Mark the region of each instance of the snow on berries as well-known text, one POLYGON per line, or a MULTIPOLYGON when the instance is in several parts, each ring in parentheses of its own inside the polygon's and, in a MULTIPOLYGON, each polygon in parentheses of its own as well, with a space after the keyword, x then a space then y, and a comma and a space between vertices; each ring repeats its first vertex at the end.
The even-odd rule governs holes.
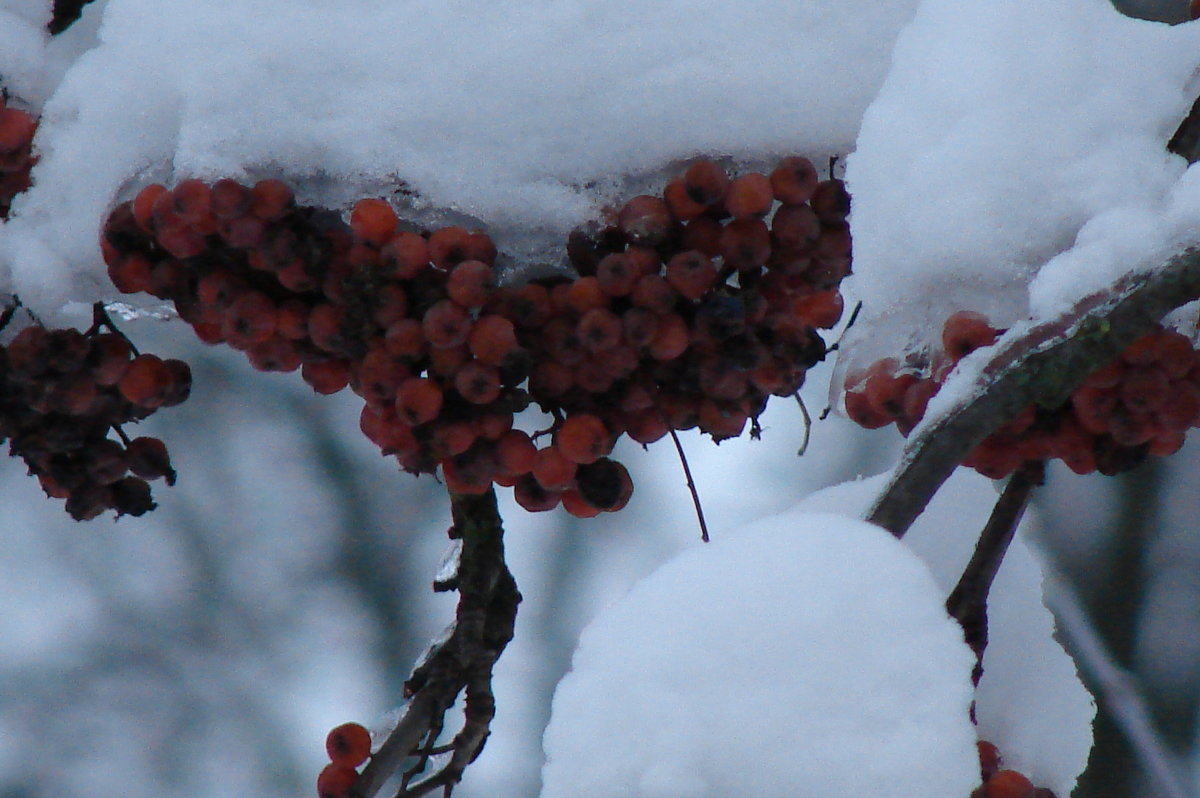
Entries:
MULTIPOLYGON (((1150 456, 1168 456, 1182 447, 1187 429, 1200 425, 1200 358, 1190 337, 1159 326, 1133 343, 1114 360, 1091 373, 1061 407, 1029 406, 1015 419, 990 435, 971 452, 963 463, 992 478, 1005 477, 1026 461, 1060 459, 1076 473, 1116 474, 1133 468, 1150 456)), ((869 430, 895 423, 904 436, 922 419, 927 405, 957 363, 976 349, 991 345, 1001 333, 980 314, 963 310, 950 316, 943 325, 941 349, 904 362, 886 357, 845 379, 845 411, 852 420, 869 430)))
MULTIPOLYGON (((191 371, 183 361, 136 353, 129 341, 106 322, 98 323, 84 333, 72 328, 50 330, 35 322, 21 330, 0 351, 0 440, 8 440, 10 455, 22 458, 48 497, 65 499, 65 510, 76 520, 90 520, 111 509, 119 515, 139 516, 154 508, 149 481, 163 479, 171 486, 176 479, 165 444, 153 437, 128 438, 121 425, 141 420, 160 408, 178 405, 190 395, 191 371), (108 437, 115 431, 119 440, 108 437)), ((6 322, 14 318, 15 305, 3 315, 6 322)))
POLYGON ((441 473, 452 492, 483 493, 494 484, 513 487, 517 501, 531 511, 562 506, 581 518, 622 508, 633 489, 627 469, 608 456, 622 434, 646 445, 675 430, 698 428, 717 441, 758 430, 757 420, 771 395, 792 396, 827 350, 817 330, 835 326, 844 308, 837 284, 850 272, 849 198, 839 180, 820 181, 810 161, 791 156, 768 175, 750 173, 732 177, 714 161, 697 161, 659 195, 638 195, 565 243, 574 272, 509 285, 498 282, 495 245, 486 233, 455 226, 421 230, 401 219, 384 199, 357 201, 346 220, 333 211, 298 205, 285 183, 268 180, 249 187, 228 179, 209 184, 190 178, 173 187, 151 184, 111 212, 101 244, 113 285, 125 293, 145 292, 172 302, 202 340, 237 347, 261 371, 298 371, 316 392, 329 394, 348 386, 365 400, 359 423, 364 434, 411 473, 441 473), (513 416, 533 403, 553 418, 548 428, 532 435, 513 429, 513 416))

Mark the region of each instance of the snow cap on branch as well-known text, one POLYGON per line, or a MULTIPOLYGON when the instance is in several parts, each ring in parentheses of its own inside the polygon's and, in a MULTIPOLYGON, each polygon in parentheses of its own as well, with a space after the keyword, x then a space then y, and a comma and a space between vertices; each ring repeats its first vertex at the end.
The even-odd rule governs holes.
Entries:
MULTIPOLYGON (((985 3, 926 0, 897 41, 892 70, 864 119, 856 151, 847 161, 847 180, 854 199, 855 277, 846 287, 865 301, 861 323, 848 340, 857 367, 937 341, 940 320, 961 309, 982 312, 1001 328, 1031 313, 1039 317, 1059 313, 1081 296, 1103 289, 1128 270, 1162 261, 1169 240, 1178 237, 1178 209, 1167 212, 1168 197, 1187 164, 1166 152, 1166 143, 1196 97, 1195 72, 1200 60, 1200 23, 1173 27, 1124 17, 1105 0, 1001 0, 985 3)), ((1193 230, 1200 208, 1192 210, 1193 230)))

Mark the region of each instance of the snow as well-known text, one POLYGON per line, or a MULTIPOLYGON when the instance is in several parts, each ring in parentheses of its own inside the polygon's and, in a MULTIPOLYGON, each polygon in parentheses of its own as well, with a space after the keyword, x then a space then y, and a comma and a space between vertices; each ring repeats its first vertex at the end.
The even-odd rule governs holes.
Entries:
POLYGON ((790 511, 717 536, 715 543, 689 549, 637 585, 626 597, 596 618, 581 637, 570 674, 559 684, 546 736, 543 796, 772 796, 817 795, 894 796, 900 782, 905 795, 966 795, 979 783, 974 731, 968 719, 972 654, 962 641, 961 630, 944 614, 942 594, 919 559, 879 528, 843 515, 790 511))
POLYGON ((1105 288, 1129 269, 1149 267, 1187 239, 1200 213, 1193 174, 1186 174, 1183 160, 1165 152, 1165 144, 1195 98, 1200 25, 1169 26, 1125 18, 1104 0, 1001 0, 985 3, 926 0, 897 41, 893 66, 878 97, 867 111, 855 151, 848 160, 846 177, 854 200, 855 276, 849 285, 866 305, 850 355, 861 365, 926 345, 939 331, 928 319, 943 319, 960 308, 984 312, 1002 327, 1030 314, 1037 319, 1057 313, 1084 294, 1105 288))
MULTIPOLYGON (((1022 771, 1037 785, 1050 788, 1059 796, 1069 796, 1087 763, 1092 741, 1093 699, 1078 678, 1074 662, 1054 638, 1054 619, 1042 602, 1042 571, 1036 553, 1026 541, 1037 521, 1027 512, 998 572, 989 597, 989 640, 984 659, 984 672, 976 694, 979 737, 998 745, 1007 766, 1022 771)), ((990 481, 968 469, 959 468, 938 493, 903 540, 928 566, 939 588, 939 595, 948 596, 966 565, 998 494, 990 481)), ((798 505, 799 510, 862 514, 883 489, 886 474, 816 492, 798 505)))
MULTIPOLYGON (((418 193, 420 209, 463 213, 492 229, 502 247, 556 259, 570 227, 596 216, 603 204, 679 160, 704 154, 758 160, 796 151, 818 158, 851 149, 862 114, 886 75, 893 39, 912 15, 916 0, 887 3, 676 0, 631 8, 614 0, 385 3, 361 0, 332 4, 318 0, 200 0, 165 4, 151 0, 111 0, 87 18, 98 29, 96 46, 80 33, 77 58, 46 98, 34 188, 17 201, 13 218, 0 232, 0 263, 11 267, 14 290, 44 305, 95 293, 102 277, 96 244, 100 221, 113 203, 151 179, 284 176, 300 185, 302 198, 344 205, 359 195, 391 195, 403 182, 418 193)), ((8 56, 27 71, 39 61, 37 42, 27 42, 8 56)))

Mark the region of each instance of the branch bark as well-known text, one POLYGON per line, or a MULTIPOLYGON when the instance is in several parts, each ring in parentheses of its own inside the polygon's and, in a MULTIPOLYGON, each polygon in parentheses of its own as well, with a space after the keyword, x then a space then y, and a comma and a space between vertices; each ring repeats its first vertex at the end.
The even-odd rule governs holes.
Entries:
POLYGON ((990 588, 1027 506, 1034 487, 1041 484, 1044 469, 1041 461, 1030 461, 1013 473, 998 500, 981 534, 973 555, 946 603, 947 613, 962 625, 966 641, 976 655, 976 663, 972 673, 973 684, 977 686, 983 673, 982 663, 988 640, 987 604, 990 588))
POLYGON ((491 688, 492 668, 512 638, 520 594, 504 559, 503 530, 493 490, 479 496, 451 494, 453 526, 450 533, 463 541, 456 585, 460 596, 455 622, 445 639, 435 644, 414 670, 404 689, 410 701, 398 725, 376 752, 349 794, 351 798, 371 798, 415 756, 417 762, 407 773, 396 798, 424 795, 439 787, 449 790, 460 780, 464 770, 482 751, 496 707, 491 688), (406 782, 426 767, 446 712, 465 690, 464 725, 452 742, 449 761, 435 773, 411 785, 406 782))
MULTIPOLYGON (((1086 297, 1061 317, 1035 326, 1021 334, 1003 338, 979 376, 985 384, 945 413, 918 426, 906 444, 902 459, 884 490, 865 518, 901 538, 935 493, 967 454, 993 431, 1012 420, 1029 404, 1036 403, 1051 407, 1060 406, 1090 373, 1105 364, 1154 326, 1170 311, 1200 297, 1200 247, 1189 247, 1154 270, 1123 278, 1107 295, 1086 297)), ((956 374, 948 383, 952 391, 960 379, 976 377, 956 374)))

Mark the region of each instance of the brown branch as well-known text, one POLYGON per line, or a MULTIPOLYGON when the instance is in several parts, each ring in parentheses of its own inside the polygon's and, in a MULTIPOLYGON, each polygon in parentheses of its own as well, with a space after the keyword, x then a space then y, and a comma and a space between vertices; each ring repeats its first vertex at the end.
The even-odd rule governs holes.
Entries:
POLYGON ((987 435, 1012 420, 1029 404, 1060 407, 1091 372, 1108 362, 1176 308, 1200 297, 1200 247, 1190 247, 1151 272, 1128 276, 1117 283, 1109 294, 1089 296, 1057 319, 1037 325, 1015 338, 1002 340, 980 375, 985 384, 940 416, 920 425, 906 444, 901 462, 865 519, 901 537, 954 469, 987 435))
POLYGON ((1190 164, 1200 160, 1200 98, 1196 99, 1186 117, 1182 121, 1166 147, 1170 152, 1181 156, 1190 164))
POLYGON ((987 604, 991 585, 1014 535, 1035 486, 1041 484, 1044 470, 1041 461, 1029 461, 1013 473, 998 500, 980 536, 973 554, 957 584, 946 601, 946 610, 963 628, 965 640, 976 655, 976 663, 972 673, 972 680, 976 687, 983 673, 982 661, 988 640, 987 604))
POLYGON ((441 785, 448 791, 460 780, 465 767, 479 755, 487 738, 495 707, 491 691, 492 668, 513 635, 517 608, 522 598, 504 561, 503 530, 493 490, 479 496, 451 494, 452 534, 463 540, 458 572, 459 603, 454 624, 445 639, 435 644, 405 684, 405 692, 411 699, 402 718, 364 770, 348 798, 371 798, 416 755, 419 767, 409 769, 413 776, 424 768, 442 725, 444 714, 465 689, 464 726, 453 740, 450 761, 441 770, 416 784, 402 786, 397 796, 419 796, 441 785))
POLYGON ((674 443, 685 477, 687 486, 691 495, 701 533, 702 542, 708 543, 710 539, 698 492, 680 440, 676 432, 673 428, 668 427, 668 431, 674 443))

